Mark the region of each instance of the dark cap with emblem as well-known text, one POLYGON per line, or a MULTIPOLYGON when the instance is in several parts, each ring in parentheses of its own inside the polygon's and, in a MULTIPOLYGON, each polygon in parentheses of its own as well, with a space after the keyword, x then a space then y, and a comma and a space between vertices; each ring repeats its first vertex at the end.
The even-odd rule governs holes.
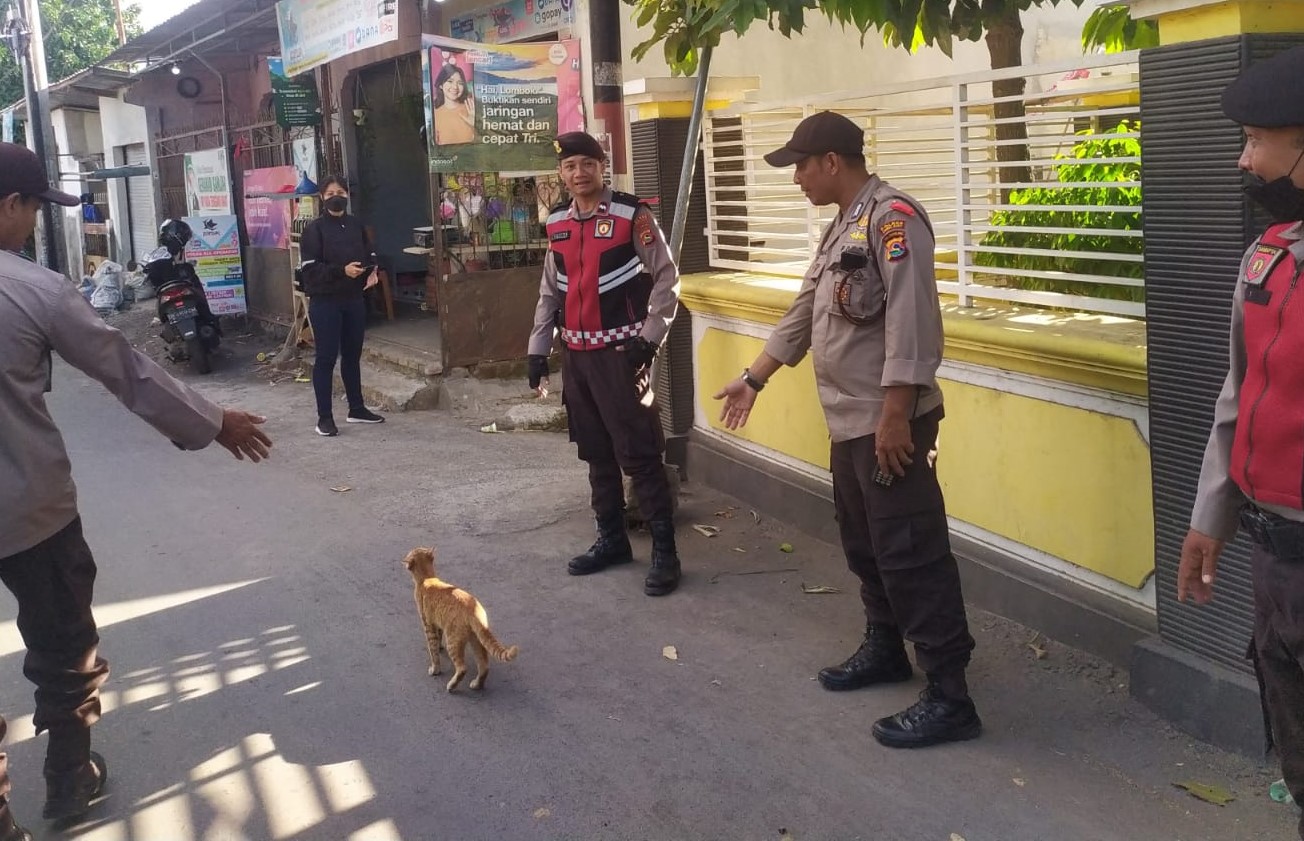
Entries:
POLYGON ((1264 128, 1304 126, 1304 65, 1304 46, 1298 46, 1251 64, 1223 91, 1222 108, 1228 118, 1242 125, 1264 128))
POLYGON ((831 153, 846 155, 864 155, 864 131, 845 116, 829 111, 823 111, 807 117, 798 124, 791 138, 783 147, 765 155, 764 160, 773 167, 785 167, 795 164, 810 156, 831 153))
POLYGON ((25 147, 16 144, 0 142, 0 198, 15 194, 37 197, 44 201, 70 207, 80 205, 78 197, 53 189, 48 183, 40 160, 35 153, 25 147))
POLYGON ((562 134, 555 139, 554 146, 560 161, 573 156, 584 156, 603 161, 606 161, 606 154, 599 141, 587 133, 578 131, 562 134))

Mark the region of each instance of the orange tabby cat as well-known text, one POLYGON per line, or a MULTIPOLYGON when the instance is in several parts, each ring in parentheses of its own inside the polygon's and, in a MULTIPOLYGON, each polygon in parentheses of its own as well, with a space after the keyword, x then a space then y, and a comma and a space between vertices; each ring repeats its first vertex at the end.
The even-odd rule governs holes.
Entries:
POLYGON ((487 675, 489 655, 504 662, 513 660, 518 654, 519 646, 504 647, 488 629, 485 611, 473 595, 435 577, 434 562, 435 552, 430 548, 415 548, 406 555, 404 564, 415 580, 414 595, 424 630, 431 664, 427 674, 434 676, 441 673, 439 654, 441 639, 456 672, 447 685, 447 692, 453 692, 466 675, 465 646, 469 641, 476 656, 478 670, 469 687, 474 690, 483 689, 487 675))

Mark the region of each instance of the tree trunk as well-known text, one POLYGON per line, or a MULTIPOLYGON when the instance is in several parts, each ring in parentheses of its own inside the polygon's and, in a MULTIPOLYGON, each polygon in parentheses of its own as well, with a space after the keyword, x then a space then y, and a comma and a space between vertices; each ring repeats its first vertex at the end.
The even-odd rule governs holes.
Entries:
MULTIPOLYGON (((1016 3, 1006 1, 999 16, 988 21, 986 38, 992 69, 997 70, 1022 66, 1021 45, 1024 32, 1016 3)), ((1018 118, 1019 121, 995 126, 995 136, 998 141, 1024 141, 997 147, 997 162, 1025 162, 1029 160, 1026 124, 1021 120, 1025 115, 1024 103, 1020 100, 994 104, 994 116, 1000 120, 1018 118)), ((1022 77, 992 82, 993 92, 996 98, 1024 95, 1027 81, 1022 77)), ((1003 166, 999 168, 999 180, 1003 184, 1031 181, 1030 167, 1024 166, 1003 166)), ((1008 204, 1010 188, 1001 188, 1001 201, 1008 204)))

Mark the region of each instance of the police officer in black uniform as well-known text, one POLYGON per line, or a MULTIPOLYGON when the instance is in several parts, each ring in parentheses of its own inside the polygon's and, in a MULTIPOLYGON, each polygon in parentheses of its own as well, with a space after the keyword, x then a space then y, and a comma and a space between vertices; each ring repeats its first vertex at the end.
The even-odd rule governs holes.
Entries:
POLYGON ((549 353, 557 330, 565 344, 563 402, 567 410, 571 440, 577 444, 580 459, 587 462, 598 535, 595 544, 568 563, 571 575, 585 575, 634 560, 625 524, 622 470, 631 477, 653 539, 652 563, 643 588, 648 596, 666 595, 677 588, 681 576, 672 517, 672 500, 663 462, 665 439, 652 391, 651 364, 676 314, 679 290, 678 271, 651 211, 634 196, 610 190, 604 183, 606 155, 598 141, 584 132, 572 132, 556 138, 560 174, 570 198, 553 209, 547 224, 549 242, 534 325, 528 348, 530 386, 546 394, 549 353))
MULTIPOLYGON (((1304 85, 1304 47, 1297 47, 1251 66, 1223 92, 1224 114, 1245 128, 1246 144, 1238 166, 1245 172, 1245 192, 1276 220, 1245 254, 1233 298, 1229 370, 1218 404, 1203 463, 1189 532, 1182 549, 1177 586, 1178 599, 1207 603, 1211 598, 1219 555, 1241 526, 1253 542, 1252 575, 1254 606, 1253 656, 1262 687, 1264 708, 1279 755, 1285 781, 1296 802, 1304 804, 1304 426, 1298 421, 1304 397, 1304 298, 1295 287, 1304 271, 1304 85)), ((1303 817, 1298 830, 1304 840, 1303 817)))

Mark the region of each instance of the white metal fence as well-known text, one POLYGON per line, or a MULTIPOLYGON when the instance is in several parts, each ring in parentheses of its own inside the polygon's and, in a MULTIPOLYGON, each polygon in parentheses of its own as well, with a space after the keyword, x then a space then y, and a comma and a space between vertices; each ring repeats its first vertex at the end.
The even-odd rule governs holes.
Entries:
POLYGON ((865 127, 868 168, 918 199, 931 214, 936 232, 939 287, 967 304, 978 299, 1137 317, 1144 316, 1141 244, 1139 98, 1135 52, 904 84, 869 91, 833 94, 800 103, 744 104, 708 115, 704 138, 711 265, 794 277, 804 274, 823 226, 837 208, 812 208, 792 182, 792 169, 769 168, 761 156, 785 143, 801 118, 824 109, 841 112, 865 127), (993 95, 993 81, 1025 79, 1023 94, 993 95))

